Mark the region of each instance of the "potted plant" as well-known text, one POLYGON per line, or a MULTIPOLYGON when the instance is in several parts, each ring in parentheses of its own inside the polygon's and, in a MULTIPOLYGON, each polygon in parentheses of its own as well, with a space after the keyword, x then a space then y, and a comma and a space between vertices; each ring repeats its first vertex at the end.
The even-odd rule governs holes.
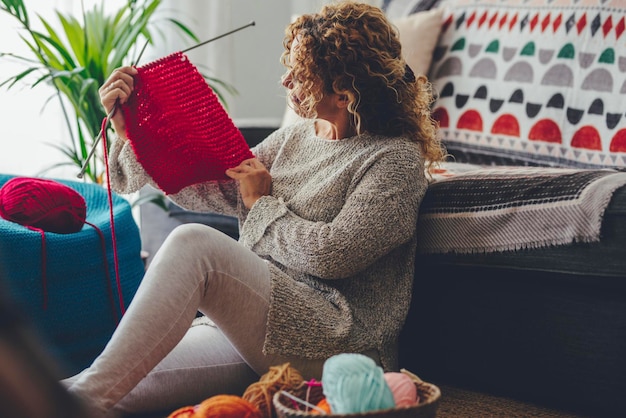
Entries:
MULTIPOLYGON (((56 11, 57 29, 53 23, 38 16, 39 23, 43 30, 36 30, 24 0, 0 0, 0 10, 16 18, 24 32, 21 36, 31 53, 32 57, 21 56, 8 52, 0 52, 0 57, 18 60, 25 64, 25 69, 5 80, 0 82, 0 86, 10 88, 15 85, 32 79, 32 87, 46 82, 53 86, 60 101, 68 129, 68 143, 52 144, 66 156, 67 160, 51 165, 46 171, 56 167, 71 165, 84 169, 84 178, 97 183, 102 183, 105 169, 101 156, 88 158, 100 130, 102 121, 106 114, 100 103, 98 89, 114 69, 128 62, 132 55, 134 63, 147 43, 153 42, 153 33, 158 31, 157 23, 164 22, 174 27, 182 36, 198 42, 198 38, 189 27, 177 19, 161 17, 156 13, 162 0, 128 0, 124 6, 111 15, 104 11, 104 0, 89 10, 83 10, 80 20, 73 16, 56 11)), ((217 79, 205 75, 220 99, 224 102, 224 91, 235 93, 233 88, 217 79)))

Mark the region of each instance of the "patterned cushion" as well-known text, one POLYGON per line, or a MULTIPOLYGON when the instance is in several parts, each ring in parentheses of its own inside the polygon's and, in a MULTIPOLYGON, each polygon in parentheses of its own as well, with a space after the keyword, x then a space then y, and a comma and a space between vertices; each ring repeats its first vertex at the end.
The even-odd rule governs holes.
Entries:
POLYGON ((574 0, 554 3, 550 0, 528 2, 523 0, 482 1, 448 0, 438 5, 448 9, 429 75, 440 95, 433 108, 435 117, 440 123, 443 138, 452 152, 510 158, 531 165, 596 168, 601 167, 626 167, 626 118, 624 104, 626 100, 626 13, 623 1, 611 0, 602 2, 574 0))
MULTIPOLYGON (((86 220, 99 228, 105 239, 104 248, 97 230, 86 224, 79 232, 67 234, 45 233, 44 249, 40 233, 13 222, 0 218, 0 278, 2 285, 8 289, 12 300, 41 335, 46 344, 45 348, 60 366, 62 372, 67 375, 76 373, 88 366, 101 351, 109 339, 121 316, 111 236, 110 211, 106 189, 98 185, 72 181, 56 180, 75 190, 85 198, 87 209, 86 220), (41 262, 45 250, 45 261, 41 262)), ((144 267, 140 255, 141 245, 139 231, 132 215, 129 202, 113 193, 113 209, 123 304, 127 307, 143 277, 144 267)), ((14 176, 0 174, 0 187, 14 176)))
POLYGON ((437 4, 439 0, 384 0, 380 6, 387 16, 392 19, 403 17, 419 12, 432 9, 437 4))

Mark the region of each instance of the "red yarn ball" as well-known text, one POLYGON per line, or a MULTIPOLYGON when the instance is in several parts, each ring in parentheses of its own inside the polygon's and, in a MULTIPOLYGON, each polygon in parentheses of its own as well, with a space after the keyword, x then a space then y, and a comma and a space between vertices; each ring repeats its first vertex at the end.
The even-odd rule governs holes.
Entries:
POLYGON ((86 203, 84 198, 73 189, 61 183, 51 180, 26 177, 15 177, 4 184, 0 191, 0 216, 5 219, 25 226, 49 232, 60 233, 72 233, 80 231, 85 223, 86 215, 86 203))

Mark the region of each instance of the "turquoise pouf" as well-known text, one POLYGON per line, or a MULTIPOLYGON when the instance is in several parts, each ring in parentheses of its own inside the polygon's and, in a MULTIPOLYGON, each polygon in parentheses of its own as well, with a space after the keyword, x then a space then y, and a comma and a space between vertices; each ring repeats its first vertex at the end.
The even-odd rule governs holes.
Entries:
MULTIPOLYGON (((132 215, 130 204, 122 197, 113 193, 113 204, 114 222, 122 298, 118 293, 111 233, 110 210, 107 191, 104 187, 95 184, 55 179, 77 191, 85 200, 87 208, 86 221, 96 226, 104 235, 104 245, 96 229, 86 223, 79 232, 67 234, 45 232, 45 277, 42 273, 42 238, 40 233, 13 222, 0 218, 0 279, 15 305, 39 333, 45 349, 57 363, 64 376, 72 375, 87 367, 102 350, 113 332, 122 314, 121 302, 127 307, 135 293, 144 273, 144 266, 141 256, 141 241, 138 227, 132 215), (43 278, 46 282, 47 299, 44 294, 43 278)), ((15 175, 0 175, 0 188, 15 175)))

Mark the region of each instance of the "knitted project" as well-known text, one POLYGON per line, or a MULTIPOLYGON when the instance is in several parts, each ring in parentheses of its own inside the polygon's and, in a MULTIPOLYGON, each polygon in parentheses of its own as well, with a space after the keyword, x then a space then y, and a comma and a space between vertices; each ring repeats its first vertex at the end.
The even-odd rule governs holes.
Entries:
POLYGON ((211 180, 226 180, 225 170, 239 165, 243 160, 254 157, 242 134, 234 124, 219 101, 216 95, 196 68, 183 53, 178 52, 138 68, 134 90, 130 98, 122 107, 126 123, 127 135, 138 160, 146 171, 166 194, 173 194, 190 185, 211 180))

